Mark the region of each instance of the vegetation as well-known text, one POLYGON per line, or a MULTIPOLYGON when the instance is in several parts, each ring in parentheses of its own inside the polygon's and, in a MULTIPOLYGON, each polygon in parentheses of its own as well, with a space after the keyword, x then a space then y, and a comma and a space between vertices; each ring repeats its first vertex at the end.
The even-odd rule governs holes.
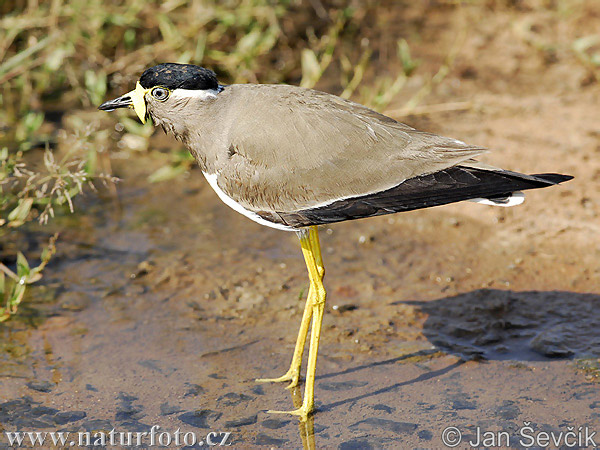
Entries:
MULTIPOLYGON (((74 211, 72 198, 84 190, 84 185, 94 189, 93 180, 116 181, 113 177, 102 175, 93 176, 85 164, 90 162, 91 158, 72 157, 71 153, 80 153, 78 146, 86 141, 82 138, 78 138, 71 151, 66 153, 60 161, 56 161, 53 152, 46 148, 43 155, 43 169, 39 171, 29 169, 23 158, 23 151, 11 152, 5 147, 0 150, 0 187, 2 194, 0 201, 0 239, 6 239, 13 230, 36 218, 42 224, 46 224, 50 218, 54 216, 56 208, 67 204, 70 211, 74 211)), ((0 322, 7 320, 16 311, 24 296, 27 286, 41 279, 43 270, 56 250, 55 243, 58 235, 54 234, 41 253, 39 266, 32 268, 26 258, 21 252, 17 252, 16 261, 16 272, 0 261, 0 300, 0 322)))
MULTIPOLYGON (((99 0, 14 0, 0 5, 0 246, 19 228, 33 219, 45 224, 54 214, 55 208, 66 206, 73 212, 72 199, 95 181, 114 182, 107 149, 115 145, 114 138, 99 121, 112 120, 91 111, 112 92, 119 93, 129 90, 145 67, 164 61, 190 62, 210 67, 226 82, 294 83, 307 87, 319 86, 383 111, 402 90, 419 65, 410 53, 410 40, 384 40, 378 30, 378 1, 350 2, 338 0, 197 0, 193 1, 99 0), (337 81, 324 85, 324 79, 337 81)), ((0 248, 0 301, 3 297, 7 305, 0 308, 0 321, 14 313, 27 285, 39 279, 54 250, 54 237, 41 255, 41 263, 32 270, 23 254, 0 248)), ((441 82, 449 71, 464 39, 464 34, 458 36, 444 63, 430 75, 421 78, 421 86, 398 113, 403 115, 413 111, 436 84, 441 82)), ((125 113, 120 116, 117 132, 120 146, 129 151, 146 151, 153 128, 136 122, 125 113)), ((151 183, 169 180, 194 164, 188 153, 181 150, 159 156, 165 159, 164 167, 149 176, 151 183)), ((573 50, 582 62, 598 74, 597 35, 574 42, 573 50)), ((448 2, 449 7, 460 7, 460 2, 448 2)), ((464 109, 465 104, 450 106, 464 109)))
MULTIPOLYGON (((42 2, 17 0, 0 6, 0 147, 0 244, 25 223, 36 220, 45 225, 54 215, 55 208, 66 206, 73 213, 73 198, 96 180, 113 181, 109 164, 98 164, 105 157, 108 135, 92 131, 76 114, 56 125, 45 119, 48 114, 90 109, 102 102, 109 91, 121 92, 129 88, 144 68, 161 61, 201 63, 216 70, 221 78, 231 82, 296 82, 308 87, 314 86, 329 69, 340 73, 343 98, 349 98, 358 89, 367 70, 372 52, 365 40, 356 52, 354 42, 362 37, 360 28, 352 24, 352 18, 364 18, 369 12, 368 6, 359 11, 342 5, 306 5, 293 1, 243 0, 239 1, 149 2, 140 0, 107 2, 83 0, 42 2), (72 139, 63 139, 68 130, 72 139)), ((15 313, 28 285, 39 280, 55 249, 55 235, 41 253, 38 267, 31 267, 23 253, 0 252, 0 322, 15 313)), ((365 89, 362 100, 378 108, 384 108, 402 87, 417 65, 411 58, 407 42, 403 40, 396 43, 396 54, 402 68, 398 75, 378 77, 376 84, 365 89)), ((168 163, 148 178, 153 182, 167 180, 188 169, 193 162, 187 152, 177 150, 168 156, 168 163)), ((121 125, 128 147, 145 150, 152 128, 122 116, 121 125)))

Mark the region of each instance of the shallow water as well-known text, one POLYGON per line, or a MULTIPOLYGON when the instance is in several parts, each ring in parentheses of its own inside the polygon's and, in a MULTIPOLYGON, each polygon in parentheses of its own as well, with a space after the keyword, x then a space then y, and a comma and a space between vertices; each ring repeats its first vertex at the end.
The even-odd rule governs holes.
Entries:
MULTIPOLYGON (((12 322, 0 326, 0 430, 147 430, 155 424, 167 431, 230 432, 234 448, 324 448, 353 449, 442 448, 442 430, 454 425, 466 439, 475 439, 478 430, 509 431, 511 448, 519 448, 518 431, 526 421, 537 431, 567 431, 567 427, 600 429, 600 308, 600 189, 598 111, 600 95, 597 72, 580 62, 571 48, 578 38, 597 34, 597 5, 583 1, 590 14, 552 13, 531 2, 464 3, 454 11, 442 2, 413 2, 397 10, 403 19, 386 21, 387 39, 407 37, 414 57, 422 62, 414 80, 439 70, 466 27, 469 31, 446 78, 423 100, 426 105, 472 102, 472 109, 404 118, 413 126, 496 150, 481 157, 487 163, 519 171, 571 173, 575 179, 561 186, 528 193, 525 205, 507 210, 465 204, 340 224, 321 230, 328 294, 316 384, 317 415, 305 426, 292 417, 267 415, 266 409, 290 409, 299 398, 278 385, 256 385, 254 378, 281 375, 288 367, 307 289, 307 276, 295 235, 261 228, 222 205, 197 170, 173 182, 150 186, 137 170, 135 162, 115 169, 123 180, 118 187, 120 201, 79 199, 77 218, 66 216, 29 235, 36 243, 60 229, 59 252, 12 322)), ((390 109, 401 109, 420 87, 410 85, 390 109)), ((319 88, 339 91, 337 74, 319 88)), ((393 75, 383 54, 376 58, 393 75)), ((0 448, 6 447, 6 437, 0 432, 0 448)))
POLYGON ((17 320, 3 326, 0 374, 0 421, 3 430, 87 430, 148 431, 154 424, 170 432, 230 432, 234 448, 328 448, 355 449, 441 446, 440 433, 448 426, 457 426, 465 437, 476 437, 476 428, 507 431, 515 435, 527 420, 543 431, 564 430, 564 426, 599 426, 600 414, 597 378, 600 343, 600 295, 572 293, 567 290, 529 291, 518 286, 535 286, 525 270, 516 274, 507 262, 522 254, 531 270, 545 272, 555 264, 515 248, 492 251, 482 243, 490 232, 488 225, 461 214, 462 206, 339 225, 321 230, 329 293, 316 385, 317 415, 306 425, 291 417, 266 414, 267 409, 291 409, 301 392, 290 393, 280 385, 254 383, 255 378, 283 374, 289 363, 308 283, 295 235, 258 226, 223 206, 195 170, 188 179, 157 185, 126 177, 118 201, 107 199, 86 205, 89 212, 79 223, 66 216, 53 225, 62 229, 59 251, 44 279, 44 287, 34 291, 17 320), (511 290, 498 290, 503 279, 511 280, 511 290), (482 290, 488 273, 494 281, 482 290), (478 262, 487 269, 472 273, 478 262))

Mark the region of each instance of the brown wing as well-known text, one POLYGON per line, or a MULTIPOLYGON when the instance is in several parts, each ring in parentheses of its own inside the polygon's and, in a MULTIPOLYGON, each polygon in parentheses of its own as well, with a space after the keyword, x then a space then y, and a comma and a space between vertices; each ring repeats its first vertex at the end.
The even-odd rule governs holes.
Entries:
POLYGON ((456 140, 418 131, 357 104, 326 93, 283 85, 232 85, 220 94, 229 96, 229 111, 222 127, 229 139, 229 153, 226 161, 221 161, 217 168, 221 175, 218 180, 220 188, 247 209, 258 211, 270 210, 289 211, 316 207, 343 198, 360 196, 389 189, 405 180, 451 167, 486 150, 468 145, 456 140))

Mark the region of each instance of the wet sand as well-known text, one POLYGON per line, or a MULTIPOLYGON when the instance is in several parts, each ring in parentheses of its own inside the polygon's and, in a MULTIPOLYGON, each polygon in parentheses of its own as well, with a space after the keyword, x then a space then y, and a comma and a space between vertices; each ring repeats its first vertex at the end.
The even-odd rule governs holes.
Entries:
MULTIPOLYGON (((31 299, 22 317, 3 332, 7 343, 21 350, 3 359, 1 396, 11 402, 0 410, 5 429, 53 429, 60 420, 60 429, 147 431, 152 424, 167 430, 230 431, 236 448, 302 448, 297 419, 266 414, 265 409, 291 409, 293 398, 281 385, 256 385, 254 378, 282 374, 288 367, 307 283, 295 235, 261 228, 225 209, 197 176, 168 186, 121 187, 122 214, 110 202, 98 203, 89 223, 62 233, 60 253, 46 282, 48 296, 31 299), (37 316, 37 329, 22 322, 37 316), (37 412, 40 405, 57 410, 37 412)), ((439 446, 441 430, 452 424, 473 437, 475 426, 497 430, 516 430, 530 420, 548 432, 565 425, 591 425, 598 423, 597 356, 600 295, 574 293, 561 286, 565 279, 542 291, 528 281, 526 271, 548 272, 569 249, 553 250, 554 259, 491 244, 493 224, 440 210, 339 225, 322 231, 329 297, 317 383, 317 414, 313 425, 315 448, 383 448, 439 446), (461 284, 477 282, 480 287, 459 293, 461 284), (516 267, 515 254, 524 260, 516 267), (478 248, 469 240, 485 243, 478 248), (586 372, 586 363, 597 369, 586 372)))
MULTIPOLYGON (((587 426, 600 431, 600 311, 599 169, 597 161, 600 138, 597 119, 599 84, 585 84, 586 71, 558 51, 558 61, 549 65, 537 51, 522 43, 506 49, 513 36, 506 26, 521 19, 520 13, 507 12, 477 23, 481 9, 473 8, 460 17, 429 14, 421 52, 427 65, 444 56, 426 41, 429 32, 449 41, 457 21, 469 19, 476 23, 448 80, 429 99, 432 104, 465 98, 477 105, 469 111, 403 118, 412 125, 498 150, 481 158, 489 163, 520 171, 570 173, 577 178, 563 186, 530 192, 524 205, 507 210, 468 203, 335 225, 321 229, 328 295, 316 385, 317 416, 303 427, 292 417, 267 415, 266 409, 292 409, 294 398, 282 385, 256 384, 254 378, 281 375, 287 370, 309 284, 296 236, 258 226, 221 204, 197 169, 173 182, 150 185, 144 180, 151 168, 115 163, 120 178, 119 199, 80 200, 87 213, 75 221, 68 215, 35 232, 43 236, 62 229, 59 250, 38 290, 34 290, 16 319, 0 328, 0 430, 148 430, 153 424, 170 431, 231 432, 232 448, 440 448, 443 429, 455 425, 470 440, 481 430, 510 432, 510 447, 519 448, 518 431, 528 421, 538 431, 566 431, 566 426, 587 426), (445 23, 443 33, 434 25, 445 23)), ((551 22, 538 33, 548 40, 562 25, 551 22)), ((543 21, 534 11, 523 17, 543 21)), ((577 25, 570 23, 565 42, 577 25)))

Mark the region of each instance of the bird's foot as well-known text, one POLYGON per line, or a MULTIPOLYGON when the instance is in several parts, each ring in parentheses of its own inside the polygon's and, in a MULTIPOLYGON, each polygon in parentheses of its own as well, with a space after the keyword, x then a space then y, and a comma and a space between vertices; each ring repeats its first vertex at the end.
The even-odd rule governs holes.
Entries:
POLYGON ((299 374, 289 370, 287 373, 280 377, 276 378, 268 378, 256 379, 255 381, 260 383, 277 382, 283 382, 290 381, 290 384, 285 389, 291 389, 297 386, 299 382, 299 374))
POLYGON ((294 410, 288 411, 280 411, 268 410, 267 413, 276 414, 288 414, 292 415, 299 416, 301 421, 306 422, 308 418, 313 412, 314 408, 304 404, 299 408, 294 410))

